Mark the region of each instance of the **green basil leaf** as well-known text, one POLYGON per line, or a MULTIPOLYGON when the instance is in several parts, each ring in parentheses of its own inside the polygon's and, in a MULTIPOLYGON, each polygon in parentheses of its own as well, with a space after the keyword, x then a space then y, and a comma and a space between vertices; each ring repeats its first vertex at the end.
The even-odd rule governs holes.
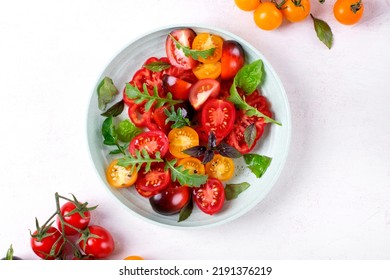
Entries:
POLYGON ((108 109, 108 110, 101 114, 101 116, 109 117, 111 116, 115 117, 119 115, 123 112, 124 108, 124 101, 122 100, 116 103, 108 109))
POLYGON ((118 91, 113 82, 111 78, 107 77, 104 77, 102 81, 99 84, 97 88, 98 100, 98 106, 100 110, 104 110, 109 102, 111 102, 114 97, 118 92, 118 91))
POLYGON ((145 68, 153 72, 160 72, 169 68, 170 68, 171 65, 167 62, 161 61, 157 61, 144 65, 145 68))
POLYGON ((331 49, 333 42, 333 35, 330 26, 324 21, 320 19, 316 18, 311 14, 310 15, 313 20, 315 30, 318 38, 330 49, 331 49))
POLYGON ((269 166, 272 160, 272 158, 263 155, 253 154, 246 154, 243 156, 245 162, 250 170, 254 173, 257 178, 260 178, 265 173, 269 166))
POLYGON ((126 119, 119 123, 117 128, 116 131, 117 137, 120 141, 125 142, 130 142, 131 139, 142 132, 141 129, 134 125, 130 120, 126 119))
POLYGON ((241 88, 246 94, 250 94, 253 93, 262 82, 263 80, 264 73, 262 60, 256 60, 249 64, 244 65, 238 72, 235 77, 235 82, 237 87, 241 88))
POLYGON ((244 191, 250 187, 250 184, 246 182, 241 182, 243 183, 233 184, 226 184, 225 191, 225 196, 226 200, 231 200, 236 198, 244 191))
POLYGON ((190 199, 188 203, 180 210, 178 222, 181 222, 185 220, 191 215, 193 208, 193 199, 190 199))
POLYGON ((103 144, 104 143, 106 145, 116 145, 117 141, 117 138, 115 128, 113 121, 113 116, 106 118, 102 125, 102 133, 104 140, 103 144))
POLYGON ((245 130, 244 133, 244 137, 245 141, 248 146, 248 147, 252 147, 256 139, 257 133, 256 127, 254 123, 253 123, 249 125, 248 125, 245 130))

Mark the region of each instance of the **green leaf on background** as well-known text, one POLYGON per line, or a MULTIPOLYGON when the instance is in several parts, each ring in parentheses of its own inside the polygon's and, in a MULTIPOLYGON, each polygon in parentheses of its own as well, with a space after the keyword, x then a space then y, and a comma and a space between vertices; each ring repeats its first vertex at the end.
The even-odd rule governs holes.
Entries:
POLYGON ((311 14, 310 15, 313 20, 315 30, 318 38, 330 49, 331 49, 333 42, 333 34, 331 29, 329 25, 324 21, 320 19, 316 18, 311 14))

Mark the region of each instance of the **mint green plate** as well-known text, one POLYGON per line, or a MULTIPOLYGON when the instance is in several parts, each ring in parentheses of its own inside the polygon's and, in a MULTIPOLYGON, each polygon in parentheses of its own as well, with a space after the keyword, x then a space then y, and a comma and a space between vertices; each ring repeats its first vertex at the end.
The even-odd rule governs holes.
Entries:
MULTIPOLYGON (((288 154, 291 132, 291 120, 289 104, 286 93, 280 80, 273 68, 264 56, 250 44, 239 37, 224 30, 199 26, 170 26, 153 31, 132 41, 129 45, 116 55, 103 71, 93 88, 87 115, 87 139, 93 164, 102 182, 102 186, 112 195, 131 213, 147 221, 158 225, 176 228, 199 228, 219 225, 235 219, 243 215, 263 200, 272 188, 280 176, 288 154), (249 170, 242 159, 235 160, 235 175, 230 183, 249 182, 251 186, 235 200, 226 201, 221 212, 211 216, 203 213, 195 205, 192 215, 185 221, 178 223, 178 215, 166 216, 155 213, 152 209, 147 199, 139 195, 133 187, 122 189, 116 189, 109 186, 106 181, 105 171, 109 163, 113 158, 109 156, 107 147, 103 145, 103 141, 101 133, 101 126, 104 118, 100 116, 101 112, 98 108, 96 89, 102 78, 106 76, 110 77, 121 92, 136 71, 144 62, 150 56, 160 57, 165 56, 165 41, 167 36, 173 29, 191 27, 196 33, 205 32, 221 35, 225 40, 232 39, 238 41, 245 50, 247 63, 257 59, 262 59, 266 75, 265 80, 261 88, 262 93, 269 101, 275 119, 282 123, 282 127, 272 124, 267 125, 265 133, 255 148, 253 152, 273 158, 271 164, 262 178, 256 178, 249 170)), ((125 111, 121 118, 127 118, 125 111)), ((122 94, 118 94, 118 100, 122 98, 122 94)), ((126 211, 122 216, 126 217, 126 211)))

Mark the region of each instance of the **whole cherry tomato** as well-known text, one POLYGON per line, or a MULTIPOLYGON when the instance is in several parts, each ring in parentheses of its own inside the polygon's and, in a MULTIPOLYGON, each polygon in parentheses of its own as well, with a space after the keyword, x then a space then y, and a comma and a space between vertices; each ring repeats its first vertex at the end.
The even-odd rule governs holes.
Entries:
POLYGON ((227 80, 228 79, 232 79, 245 63, 245 54, 243 49, 241 45, 237 42, 233 40, 226 40, 223 44, 221 60, 221 79, 227 80))
POLYGON ((254 12, 253 17, 255 22, 258 27, 264 30, 273 30, 279 27, 282 23, 283 19, 283 15, 282 13, 274 3, 270 2, 264 2, 259 5, 254 12))
POLYGON ((252 11, 256 9, 259 5, 261 1, 259 0, 235 0, 235 2, 236 6, 242 10, 247 11, 252 11))
POLYGON ((364 6, 361 0, 337 0, 334 5, 333 10, 335 18, 341 23, 347 25, 352 25, 356 23, 360 20, 363 15, 364 10, 364 6))
MULTIPOLYGON (((80 230, 84 230, 88 225, 90 221, 91 215, 90 217, 90 212, 86 207, 82 208, 84 204, 80 204, 78 208, 74 203, 69 201, 61 206, 60 211, 62 218, 66 223, 71 225, 73 227, 70 227, 65 224, 64 227, 64 231, 65 235, 74 235, 78 233, 77 229, 80 230)), ((62 232, 62 224, 61 220, 57 215, 57 228, 62 232)))
POLYGON ((149 200, 153 210, 158 213, 164 215, 171 215, 179 213, 182 208, 188 203, 191 198, 191 189, 186 186, 181 186, 177 183, 173 183, 162 191, 151 197, 149 200))
POLYGON ((30 244, 33 251, 36 255, 43 259, 52 260, 58 257, 61 253, 63 248, 64 240, 60 232, 54 227, 49 227, 41 231, 37 230, 31 235, 30 244))
POLYGON ((287 0, 282 6, 281 10, 283 14, 283 15, 288 21, 293 22, 298 22, 304 20, 310 13, 311 6, 310 4, 310 0, 287 0))
POLYGON ((86 255, 94 257, 99 259, 108 257, 114 251, 115 247, 114 240, 112 236, 108 230, 100 226, 96 225, 89 225, 79 236, 79 240, 78 244, 80 248, 86 255))

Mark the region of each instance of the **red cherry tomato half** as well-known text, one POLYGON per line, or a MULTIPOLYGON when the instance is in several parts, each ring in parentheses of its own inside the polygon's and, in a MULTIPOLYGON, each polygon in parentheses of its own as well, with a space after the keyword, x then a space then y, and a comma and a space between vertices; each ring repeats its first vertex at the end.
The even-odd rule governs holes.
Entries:
POLYGON ((112 236, 108 230, 100 226, 96 225, 89 225, 86 229, 81 235, 80 233, 79 240, 80 240, 78 244, 80 248, 85 254, 99 259, 108 257, 114 251, 115 247, 114 240, 112 236))
POLYGON ((173 98, 175 99, 182 100, 187 100, 189 95, 190 87, 191 89, 192 84, 174 76, 169 75, 165 74, 162 79, 163 83, 163 87, 166 92, 170 92, 171 93, 173 98))
POLYGON ((202 126, 206 131, 207 135, 211 131, 213 131, 217 138, 224 138, 232 129, 235 121, 236 115, 236 110, 234 106, 231 102, 225 100, 215 99, 208 99, 205 103, 202 109, 202 116, 201 120, 202 126))
POLYGON ((129 146, 129 152, 134 156, 136 150, 141 151, 145 149, 152 158, 155 157, 156 153, 159 152, 161 157, 164 157, 168 150, 168 139, 165 133, 159 130, 155 130, 151 131, 147 131, 143 132, 132 139, 129 146))
POLYGON ((223 44, 221 62, 221 79, 232 79, 245 63, 245 54, 243 49, 241 45, 237 42, 233 40, 226 40, 223 44))
POLYGON ((215 178, 209 178, 206 183, 202 185, 198 188, 193 188, 193 193, 194 201, 201 211, 207 214, 212 215, 218 212, 222 209, 225 199, 224 187, 221 181, 215 178))
POLYGON ((160 191, 166 188, 171 182, 171 178, 169 170, 165 170, 165 163, 161 162, 162 163, 153 163, 149 171, 145 172, 142 168, 139 172, 138 178, 136 182, 136 187, 142 191, 155 193, 160 191))
POLYGON ((189 100, 191 104, 195 110, 199 110, 206 101, 206 100, 210 98, 217 97, 220 91, 220 83, 216 80, 207 78, 207 79, 198 80, 191 88, 189 94, 189 100))
POLYGON ((181 186, 175 183, 169 186, 159 193, 151 197, 149 200, 153 210, 158 213, 164 215, 171 215, 179 213, 182 208, 188 203, 191 198, 191 191, 189 187, 181 186))
POLYGON ((156 124, 160 130, 167 134, 169 131, 173 122, 170 122, 166 123, 167 116, 165 113, 165 109, 170 110, 170 106, 161 106, 163 107, 156 108, 153 113, 153 119, 156 124))
POLYGON ((163 73, 162 71, 158 71, 154 72, 146 68, 145 69, 145 65, 156 62, 166 62, 166 58, 161 58, 159 59, 155 57, 149 57, 145 62, 143 66, 135 73, 131 82, 130 83, 132 84, 142 91, 143 91, 143 84, 146 84, 149 92, 153 94, 153 90, 155 86, 161 96, 163 94, 162 83, 162 79, 163 73))
POLYGON ((192 29, 188 28, 182 29, 177 29, 173 31, 167 36, 166 43, 166 53, 169 60, 172 65, 182 69, 191 69, 195 67, 199 63, 191 57, 185 55, 181 49, 177 48, 176 43, 172 38, 173 37, 182 45, 186 47, 191 47, 196 34, 192 29))
MULTIPOLYGON (((65 223, 69 224, 74 227, 74 228, 64 225, 64 231, 65 235, 74 235, 78 233, 79 232, 75 229, 84 230, 89 224, 91 216, 89 211, 76 212, 70 215, 68 214, 70 213, 76 209, 76 205, 72 202, 69 201, 62 205, 60 209, 60 213, 65 223)), ((57 221, 56 219, 57 227, 62 233, 62 223, 59 217, 57 215, 57 221)))
MULTIPOLYGON (((266 124, 263 118, 254 116, 250 117, 246 115, 244 110, 238 110, 235 123, 232 130, 227 137, 227 143, 235 148, 242 154, 246 154, 253 150, 257 142, 263 134, 266 124), (255 140, 252 146, 249 148, 245 140, 244 133, 245 129, 251 124, 255 124, 256 128, 256 135, 255 140)), ((268 107, 268 104, 266 98, 260 94, 261 93, 257 90, 250 95, 246 96, 246 102, 267 116, 272 117, 272 115, 268 107)))
POLYGON ((135 125, 141 128, 146 127, 148 122, 150 122, 151 115, 151 111, 150 110, 146 112, 145 109, 144 103, 140 103, 140 104, 133 103, 128 109, 128 113, 129 117, 134 124, 135 125))
POLYGON ((64 240, 59 230, 54 227, 49 227, 47 230, 46 235, 42 236, 42 238, 36 236, 38 232, 36 230, 32 235, 30 240, 30 244, 33 251, 36 255, 43 259, 52 260, 56 258, 61 254, 64 244, 64 240))

